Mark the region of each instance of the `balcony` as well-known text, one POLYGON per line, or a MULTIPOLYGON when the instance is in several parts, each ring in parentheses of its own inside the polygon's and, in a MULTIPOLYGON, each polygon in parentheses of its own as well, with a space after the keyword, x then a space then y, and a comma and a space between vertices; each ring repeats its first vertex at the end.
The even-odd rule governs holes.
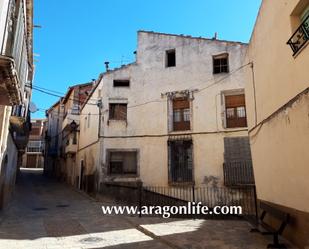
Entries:
POLYGON ((6 29, 0 37, 3 42, 2 47, 6 49, 0 52, 0 105, 18 105, 22 104, 25 84, 27 81, 31 81, 32 75, 31 49, 27 40, 26 30, 24 26, 25 18, 22 4, 20 4, 18 10, 15 5, 15 1, 10 1, 10 10, 16 9, 16 13, 10 13, 10 16, 17 16, 16 20, 8 18, 7 22, 6 29))
POLYGON ((293 56, 295 56, 307 43, 309 39, 309 15, 301 24, 292 36, 288 41, 287 44, 290 45, 291 48, 293 52, 293 56))
POLYGON ((10 130, 13 135, 13 138, 17 147, 19 150, 23 150, 26 148, 29 138, 29 136, 31 128, 30 116, 30 112, 24 113, 19 113, 13 112, 11 117, 10 118, 10 130))
POLYGON ((241 162, 228 162, 223 164, 224 181, 224 185, 227 186, 251 185, 252 185, 256 184, 255 183, 253 171, 252 162, 250 161, 245 161, 241 162))
POLYGON ((69 129, 73 119, 78 127, 80 119, 79 114, 79 110, 76 108, 72 108, 67 111, 67 112, 64 116, 63 122, 62 125, 62 130, 67 129, 69 129))
POLYGON ((42 141, 29 141, 27 147, 26 151, 28 154, 32 153, 37 154, 41 154, 43 152, 44 146, 44 142, 42 141))

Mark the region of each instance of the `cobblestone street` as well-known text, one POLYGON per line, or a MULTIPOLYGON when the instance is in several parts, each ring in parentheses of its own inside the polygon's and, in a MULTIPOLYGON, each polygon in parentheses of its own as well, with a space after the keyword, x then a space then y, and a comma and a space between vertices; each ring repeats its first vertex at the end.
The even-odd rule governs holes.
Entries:
POLYGON ((18 180, 13 199, 8 207, 0 216, 0 248, 14 249, 29 248, 33 249, 80 248, 161 248, 212 249, 219 248, 227 249, 238 248, 264 249, 271 240, 267 240, 262 235, 249 233, 250 226, 245 221, 186 220, 176 219, 144 218, 120 216, 103 216, 100 207, 104 204, 87 197, 87 196, 72 189, 63 184, 44 178, 40 170, 22 170, 21 175, 18 180))

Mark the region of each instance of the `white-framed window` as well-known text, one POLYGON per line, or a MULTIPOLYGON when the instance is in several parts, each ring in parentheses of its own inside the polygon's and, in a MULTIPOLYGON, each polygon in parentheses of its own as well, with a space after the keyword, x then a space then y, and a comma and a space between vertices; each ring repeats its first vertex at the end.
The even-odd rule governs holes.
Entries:
POLYGON ((109 174, 112 175, 137 175, 138 171, 138 151, 136 150, 107 150, 109 170, 109 174))

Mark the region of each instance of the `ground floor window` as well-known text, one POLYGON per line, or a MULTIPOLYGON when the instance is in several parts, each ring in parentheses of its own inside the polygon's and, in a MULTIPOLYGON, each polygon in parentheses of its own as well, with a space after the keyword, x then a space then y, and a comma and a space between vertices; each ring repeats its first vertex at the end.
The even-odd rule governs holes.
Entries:
POLYGON ((178 140, 174 141, 170 141, 168 142, 169 152, 169 182, 172 183, 181 183, 192 182, 193 180, 193 171, 192 148, 192 140, 178 140))
POLYGON ((109 150, 108 155, 109 173, 111 174, 126 175, 132 174, 136 175, 137 173, 137 151, 110 151, 109 150))

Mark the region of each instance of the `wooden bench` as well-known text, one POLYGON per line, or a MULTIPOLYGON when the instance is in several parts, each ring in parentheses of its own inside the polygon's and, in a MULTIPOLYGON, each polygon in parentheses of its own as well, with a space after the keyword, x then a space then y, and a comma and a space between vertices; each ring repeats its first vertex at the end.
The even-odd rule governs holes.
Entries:
POLYGON ((264 202, 260 202, 260 208, 262 212, 257 223, 256 225, 255 223, 255 228, 251 229, 251 232, 259 232, 264 235, 273 235, 273 244, 268 244, 267 248, 285 248, 287 247, 283 244, 279 243, 279 235, 283 235, 282 234, 285 228, 289 222, 290 216, 289 214, 283 211, 279 210, 274 207, 271 206, 264 202), (265 218, 267 214, 271 216, 277 220, 281 222, 281 225, 276 229, 272 227, 264 221, 265 218))

